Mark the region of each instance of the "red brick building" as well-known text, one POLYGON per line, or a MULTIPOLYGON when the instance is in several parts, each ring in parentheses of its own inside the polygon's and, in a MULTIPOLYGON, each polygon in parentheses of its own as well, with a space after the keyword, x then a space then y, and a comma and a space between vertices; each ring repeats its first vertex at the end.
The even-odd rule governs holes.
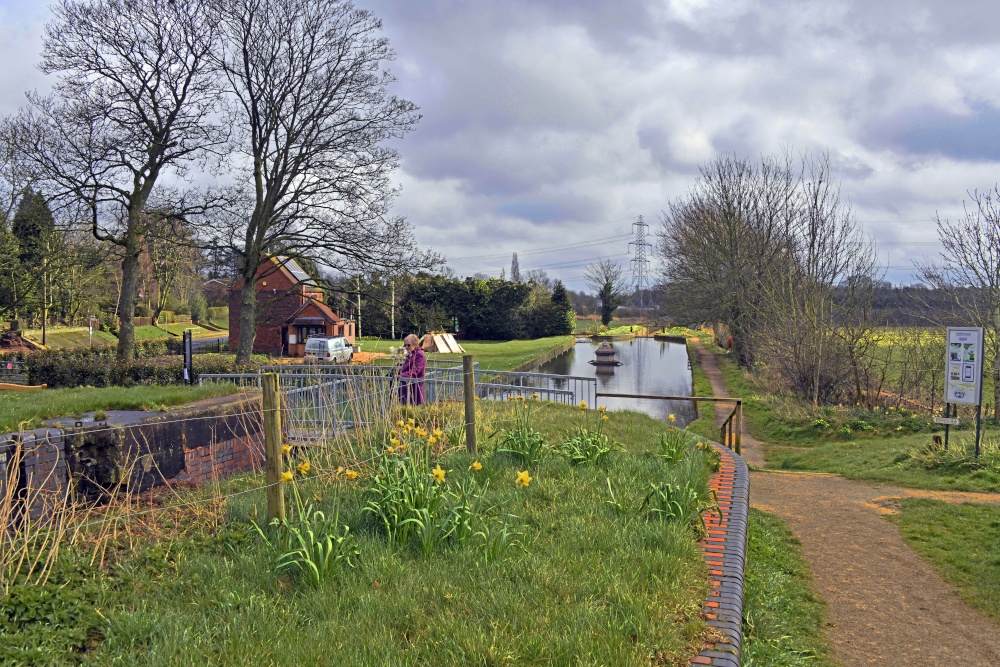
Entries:
MULTIPOLYGON (((355 336, 355 322, 341 319, 323 301, 323 293, 294 260, 283 257, 265 257, 255 275, 255 286, 257 297, 257 324, 253 352, 295 357, 304 357, 305 340, 310 336, 320 334, 343 336, 353 345, 355 336)), ((240 338, 239 311, 240 293, 243 283, 241 278, 233 284, 229 294, 229 344, 231 350, 237 350, 240 338)))

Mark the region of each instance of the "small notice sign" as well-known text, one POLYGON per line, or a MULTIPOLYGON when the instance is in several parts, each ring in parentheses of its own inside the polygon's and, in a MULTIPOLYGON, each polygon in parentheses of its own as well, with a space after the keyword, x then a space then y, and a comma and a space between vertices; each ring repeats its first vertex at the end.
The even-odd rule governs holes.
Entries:
POLYGON ((979 405, 981 393, 982 373, 982 366, 984 347, 983 329, 972 327, 948 327, 947 332, 945 386, 945 402, 969 405, 979 405))
POLYGON ((953 417, 934 417, 933 421, 937 424, 955 426, 959 426, 959 418, 953 417))

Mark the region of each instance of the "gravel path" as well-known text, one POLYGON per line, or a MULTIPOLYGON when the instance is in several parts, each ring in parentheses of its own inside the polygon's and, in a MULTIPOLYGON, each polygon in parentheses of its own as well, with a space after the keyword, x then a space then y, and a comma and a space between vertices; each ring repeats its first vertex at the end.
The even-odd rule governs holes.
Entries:
MULTIPOLYGON (((859 483, 828 474, 792 473, 759 470, 751 473, 751 505, 781 517, 801 542, 804 555, 811 567, 815 591, 828 602, 826 638, 833 650, 833 657, 842 665, 958 665, 1000 667, 1000 625, 984 617, 960 599, 953 589, 904 542, 895 526, 881 517, 894 510, 895 498, 906 496, 930 497, 951 502, 1000 502, 1000 495, 925 491, 859 483)), ((698 342, 695 347, 715 395, 728 396, 714 355, 698 342)), ((764 467, 763 446, 744 434, 744 456, 754 467, 764 467)))

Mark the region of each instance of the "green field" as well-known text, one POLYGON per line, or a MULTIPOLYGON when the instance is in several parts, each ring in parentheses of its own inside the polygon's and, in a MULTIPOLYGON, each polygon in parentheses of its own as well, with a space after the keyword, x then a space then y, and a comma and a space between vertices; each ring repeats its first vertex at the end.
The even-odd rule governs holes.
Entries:
MULTIPOLYGON (((85 348, 91 346, 91 338, 86 327, 49 327, 46 332, 46 346, 55 349, 85 348)), ((109 333, 97 330, 93 332, 92 344, 95 349, 117 345, 117 338, 109 333)), ((42 337, 41 329, 35 330, 24 330, 23 336, 41 345, 42 337)))
POLYGON ((44 420, 65 417, 69 418, 88 412, 100 409, 156 410, 161 407, 186 403, 206 398, 233 393, 237 389, 231 384, 208 385, 194 387, 174 386, 152 386, 60 389, 29 391, 0 391, 0 433, 4 433, 39 427, 44 420))
POLYGON ((1000 622, 1000 554, 997 549, 1000 544, 1000 506, 992 505, 966 504, 957 505, 929 499, 902 499, 899 513, 890 515, 891 520, 898 525, 905 540, 940 572, 947 581, 958 588, 959 595, 974 607, 995 620, 1000 622))
MULTIPOLYGON (((349 527, 358 551, 351 568, 342 564, 331 577, 311 585, 293 570, 275 570, 276 550, 257 533, 266 504, 259 476, 235 477, 216 489, 172 492, 165 500, 184 507, 152 514, 135 537, 121 530, 103 571, 86 565, 86 553, 65 552, 62 559, 83 564, 58 570, 46 588, 60 592, 59 598, 34 593, 41 620, 20 621, 0 641, 0 655, 18 663, 80 659, 73 646, 91 647, 85 658, 99 664, 160 665, 384 665, 565 664, 622 665, 685 664, 707 637, 700 611, 708 591, 707 572, 691 526, 644 512, 641 504, 651 482, 692 480, 703 489, 709 465, 706 453, 692 447, 678 464, 654 454, 664 424, 639 413, 611 413, 605 432, 624 446, 597 466, 573 466, 554 452, 530 468, 531 482, 524 489, 514 483, 521 467, 486 441, 479 456, 453 450, 433 457, 444 477, 439 488, 482 494, 471 519, 493 536, 451 539, 425 556, 419 539, 390 543, 380 522, 362 509, 370 500, 371 470, 363 467, 360 479, 310 474, 294 487, 309 504, 349 527), (223 503, 191 504, 213 492, 244 492, 223 503), (50 618, 72 619, 72 626, 51 625, 50 618)), ((565 406, 533 404, 539 412, 529 422, 555 445, 586 420, 592 427, 599 414, 565 406)), ((482 409, 502 412, 492 418, 502 424, 524 405, 496 404, 482 409)), ((412 413, 420 424, 437 415, 432 407, 412 413)))
MULTIPOLYGON (((458 341, 467 354, 473 355, 480 368, 486 370, 510 370, 538 356, 572 340, 572 336, 558 336, 531 340, 497 341, 458 341)), ((359 341, 363 352, 384 353, 388 354, 391 348, 399 347, 403 344, 401 340, 380 339, 359 341)), ((463 355, 453 354, 430 353, 429 359, 448 359, 460 361, 463 355)))

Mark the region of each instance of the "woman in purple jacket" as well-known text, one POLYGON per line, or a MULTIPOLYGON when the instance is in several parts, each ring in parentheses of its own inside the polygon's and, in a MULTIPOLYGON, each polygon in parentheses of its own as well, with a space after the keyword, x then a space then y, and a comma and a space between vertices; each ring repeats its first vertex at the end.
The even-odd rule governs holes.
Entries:
POLYGON ((426 358, 423 351, 420 347, 418 339, 413 333, 404 338, 404 347, 407 352, 399 373, 400 381, 399 391, 401 403, 419 405, 425 403, 425 390, 423 381, 426 367, 426 358))

